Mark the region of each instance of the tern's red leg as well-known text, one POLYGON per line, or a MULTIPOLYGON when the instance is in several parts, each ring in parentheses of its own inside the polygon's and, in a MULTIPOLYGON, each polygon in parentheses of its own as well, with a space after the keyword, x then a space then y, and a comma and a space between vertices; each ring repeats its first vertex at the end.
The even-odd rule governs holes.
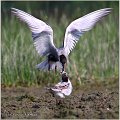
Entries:
POLYGON ((64 71, 66 71, 66 68, 67 64, 65 62, 64 67, 64 71))

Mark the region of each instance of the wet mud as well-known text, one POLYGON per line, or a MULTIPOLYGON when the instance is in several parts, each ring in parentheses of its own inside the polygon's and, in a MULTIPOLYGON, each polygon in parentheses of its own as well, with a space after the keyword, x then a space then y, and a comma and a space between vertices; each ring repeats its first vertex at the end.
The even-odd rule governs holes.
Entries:
POLYGON ((87 84, 74 88, 72 94, 64 99, 57 98, 52 95, 45 87, 2 87, 1 102, 1 118, 4 119, 43 119, 41 118, 48 119, 53 118, 76 119, 118 119, 119 117, 119 89, 118 82, 114 82, 116 83, 111 85, 106 85, 102 83, 96 85, 96 83, 92 84, 87 84))

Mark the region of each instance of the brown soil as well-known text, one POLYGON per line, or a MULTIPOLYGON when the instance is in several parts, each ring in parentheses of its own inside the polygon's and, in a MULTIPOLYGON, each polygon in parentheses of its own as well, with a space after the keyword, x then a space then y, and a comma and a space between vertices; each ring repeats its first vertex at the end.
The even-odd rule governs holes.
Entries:
POLYGON ((1 104, 1 115, 2 119, 24 119, 35 119, 46 118, 44 119, 51 118, 68 118, 75 119, 73 118, 95 119, 118 119, 119 117, 119 92, 118 79, 117 82, 111 84, 99 83, 89 84, 85 84, 76 88, 74 88, 72 94, 64 99, 55 98, 49 91, 44 88, 40 87, 26 87, 28 88, 22 87, 9 87, 11 88, 6 87, 2 87, 1 104))

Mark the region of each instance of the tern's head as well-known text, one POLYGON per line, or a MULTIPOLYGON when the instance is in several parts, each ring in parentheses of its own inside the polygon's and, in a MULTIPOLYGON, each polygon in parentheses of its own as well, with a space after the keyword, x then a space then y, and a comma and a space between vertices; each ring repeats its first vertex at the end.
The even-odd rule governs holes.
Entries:
POLYGON ((61 74, 62 76, 62 81, 64 82, 68 82, 68 77, 67 73, 63 71, 61 74))

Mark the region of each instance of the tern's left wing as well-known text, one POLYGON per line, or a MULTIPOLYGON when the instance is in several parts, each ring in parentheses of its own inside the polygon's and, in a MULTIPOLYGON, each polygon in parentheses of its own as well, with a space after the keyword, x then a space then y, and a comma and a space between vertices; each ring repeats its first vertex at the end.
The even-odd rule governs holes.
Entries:
POLYGON ((66 53, 68 56, 71 50, 72 52, 73 47, 74 48, 80 37, 80 35, 81 37, 83 33, 92 29, 95 24, 103 17, 107 15, 111 12, 111 8, 103 8, 105 9, 101 9, 90 13, 82 17, 75 20, 67 27, 64 40, 64 45, 63 45, 66 53))

